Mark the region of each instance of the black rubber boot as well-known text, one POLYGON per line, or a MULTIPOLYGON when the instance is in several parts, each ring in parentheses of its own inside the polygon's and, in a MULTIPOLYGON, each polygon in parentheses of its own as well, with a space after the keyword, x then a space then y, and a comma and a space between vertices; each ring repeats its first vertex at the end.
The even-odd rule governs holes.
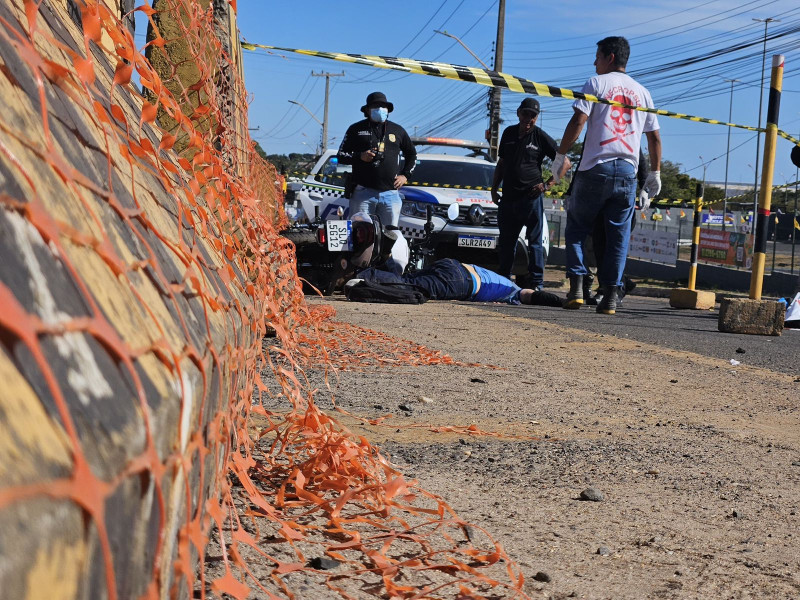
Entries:
POLYGON ((591 306, 597 306, 597 301, 592 295, 592 286, 596 277, 590 272, 583 276, 583 281, 582 285, 583 293, 584 303, 591 306))
POLYGON ((585 278, 581 275, 569 275, 570 288, 563 306, 566 309, 579 309, 584 302, 583 287, 583 280, 585 278))
POLYGON ((612 315, 616 313, 618 286, 605 286, 604 288, 603 295, 597 306, 597 312, 603 314, 612 315))

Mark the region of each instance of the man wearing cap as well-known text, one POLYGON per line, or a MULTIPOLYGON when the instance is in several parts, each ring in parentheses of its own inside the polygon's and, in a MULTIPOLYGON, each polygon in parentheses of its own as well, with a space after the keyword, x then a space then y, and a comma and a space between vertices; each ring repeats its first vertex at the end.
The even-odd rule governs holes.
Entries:
POLYGON ((499 142, 498 157, 491 193, 493 201, 499 205, 498 212, 499 238, 498 242, 499 262, 498 273, 505 277, 510 277, 515 255, 517 240, 523 226, 525 226, 529 252, 528 263, 529 279, 525 281, 526 287, 537 289, 542 288, 545 262, 542 240, 543 224, 543 194, 550 184, 544 182, 541 168, 544 157, 555 158, 558 145, 548 134, 535 125, 541 107, 536 99, 528 97, 523 100, 516 112, 520 122, 505 129, 499 142), (498 191, 502 183, 502 198, 498 191))
POLYGON ((402 203, 398 190, 406 183, 416 164, 416 150, 407 133, 401 126, 388 120, 388 114, 393 111, 393 106, 382 92, 374 92, 368 95, 365 105, 360 108, 366 118, 351 125, 346 132, 338 152, 339 163, 352 165, 350 204, 349 215, 361 212, 377 215, 383 224, 397 227, 402 203))

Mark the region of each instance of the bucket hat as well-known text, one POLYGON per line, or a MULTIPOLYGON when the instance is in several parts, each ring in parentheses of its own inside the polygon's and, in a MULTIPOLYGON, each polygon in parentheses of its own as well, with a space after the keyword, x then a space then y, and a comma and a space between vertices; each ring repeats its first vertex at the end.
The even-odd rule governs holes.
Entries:
POLYGON ((365 105, 361 107, 361 111, 365 112, 371 104, 377 104, 379 103, 384 104, 388 107, 388 111, 391 112, 393 111, 393 104, 388 101, 384 93, 380 92, 373 92, 368 95, 366 101, 365 105))

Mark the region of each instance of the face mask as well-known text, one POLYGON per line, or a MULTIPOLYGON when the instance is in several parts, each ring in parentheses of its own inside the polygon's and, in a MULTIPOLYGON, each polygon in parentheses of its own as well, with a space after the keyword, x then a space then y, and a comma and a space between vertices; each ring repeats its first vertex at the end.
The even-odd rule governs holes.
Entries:
POLYGON ((370 109, 370 119, 374 122, 382 123, 386 121, 388 117, 388 108, 384 107, 370 109))

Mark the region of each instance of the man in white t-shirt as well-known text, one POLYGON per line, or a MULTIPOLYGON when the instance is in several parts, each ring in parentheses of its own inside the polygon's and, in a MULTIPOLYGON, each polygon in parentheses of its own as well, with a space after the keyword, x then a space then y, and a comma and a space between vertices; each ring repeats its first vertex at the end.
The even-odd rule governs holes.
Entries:
MULTIPOLYGON (((616 309, 617 291, 622 282, 630 236, 630 222, 634 209, 637 171, 642 133, 647 137, 651 169, 642 192, 652 198, 660 192, 661 141, 655 114, 577 99, 573 104, 574 114, 566 128, 552 168, 556 182, 564 175, 565 154, 577 140, 585 124, 587 128, 581 161, 576 174, 569 206, 566 230, 567 272, 571 286, 564 307, 578 309, 583 303, 582 279, 587 272, 583 259, 583 244, 599 215, 605 220, 606 244, 602 271, 607 279, 599 282, 603 291, 603 300, 597 305, 597 313, 614 314, 616 309)), ((597 75, 588 80, 581 91, 585 94, 631 106, 654 107, 649 91, 625 73, 630 47, 624 37, 609 37, 599 41, 594 64, 597 75)))

